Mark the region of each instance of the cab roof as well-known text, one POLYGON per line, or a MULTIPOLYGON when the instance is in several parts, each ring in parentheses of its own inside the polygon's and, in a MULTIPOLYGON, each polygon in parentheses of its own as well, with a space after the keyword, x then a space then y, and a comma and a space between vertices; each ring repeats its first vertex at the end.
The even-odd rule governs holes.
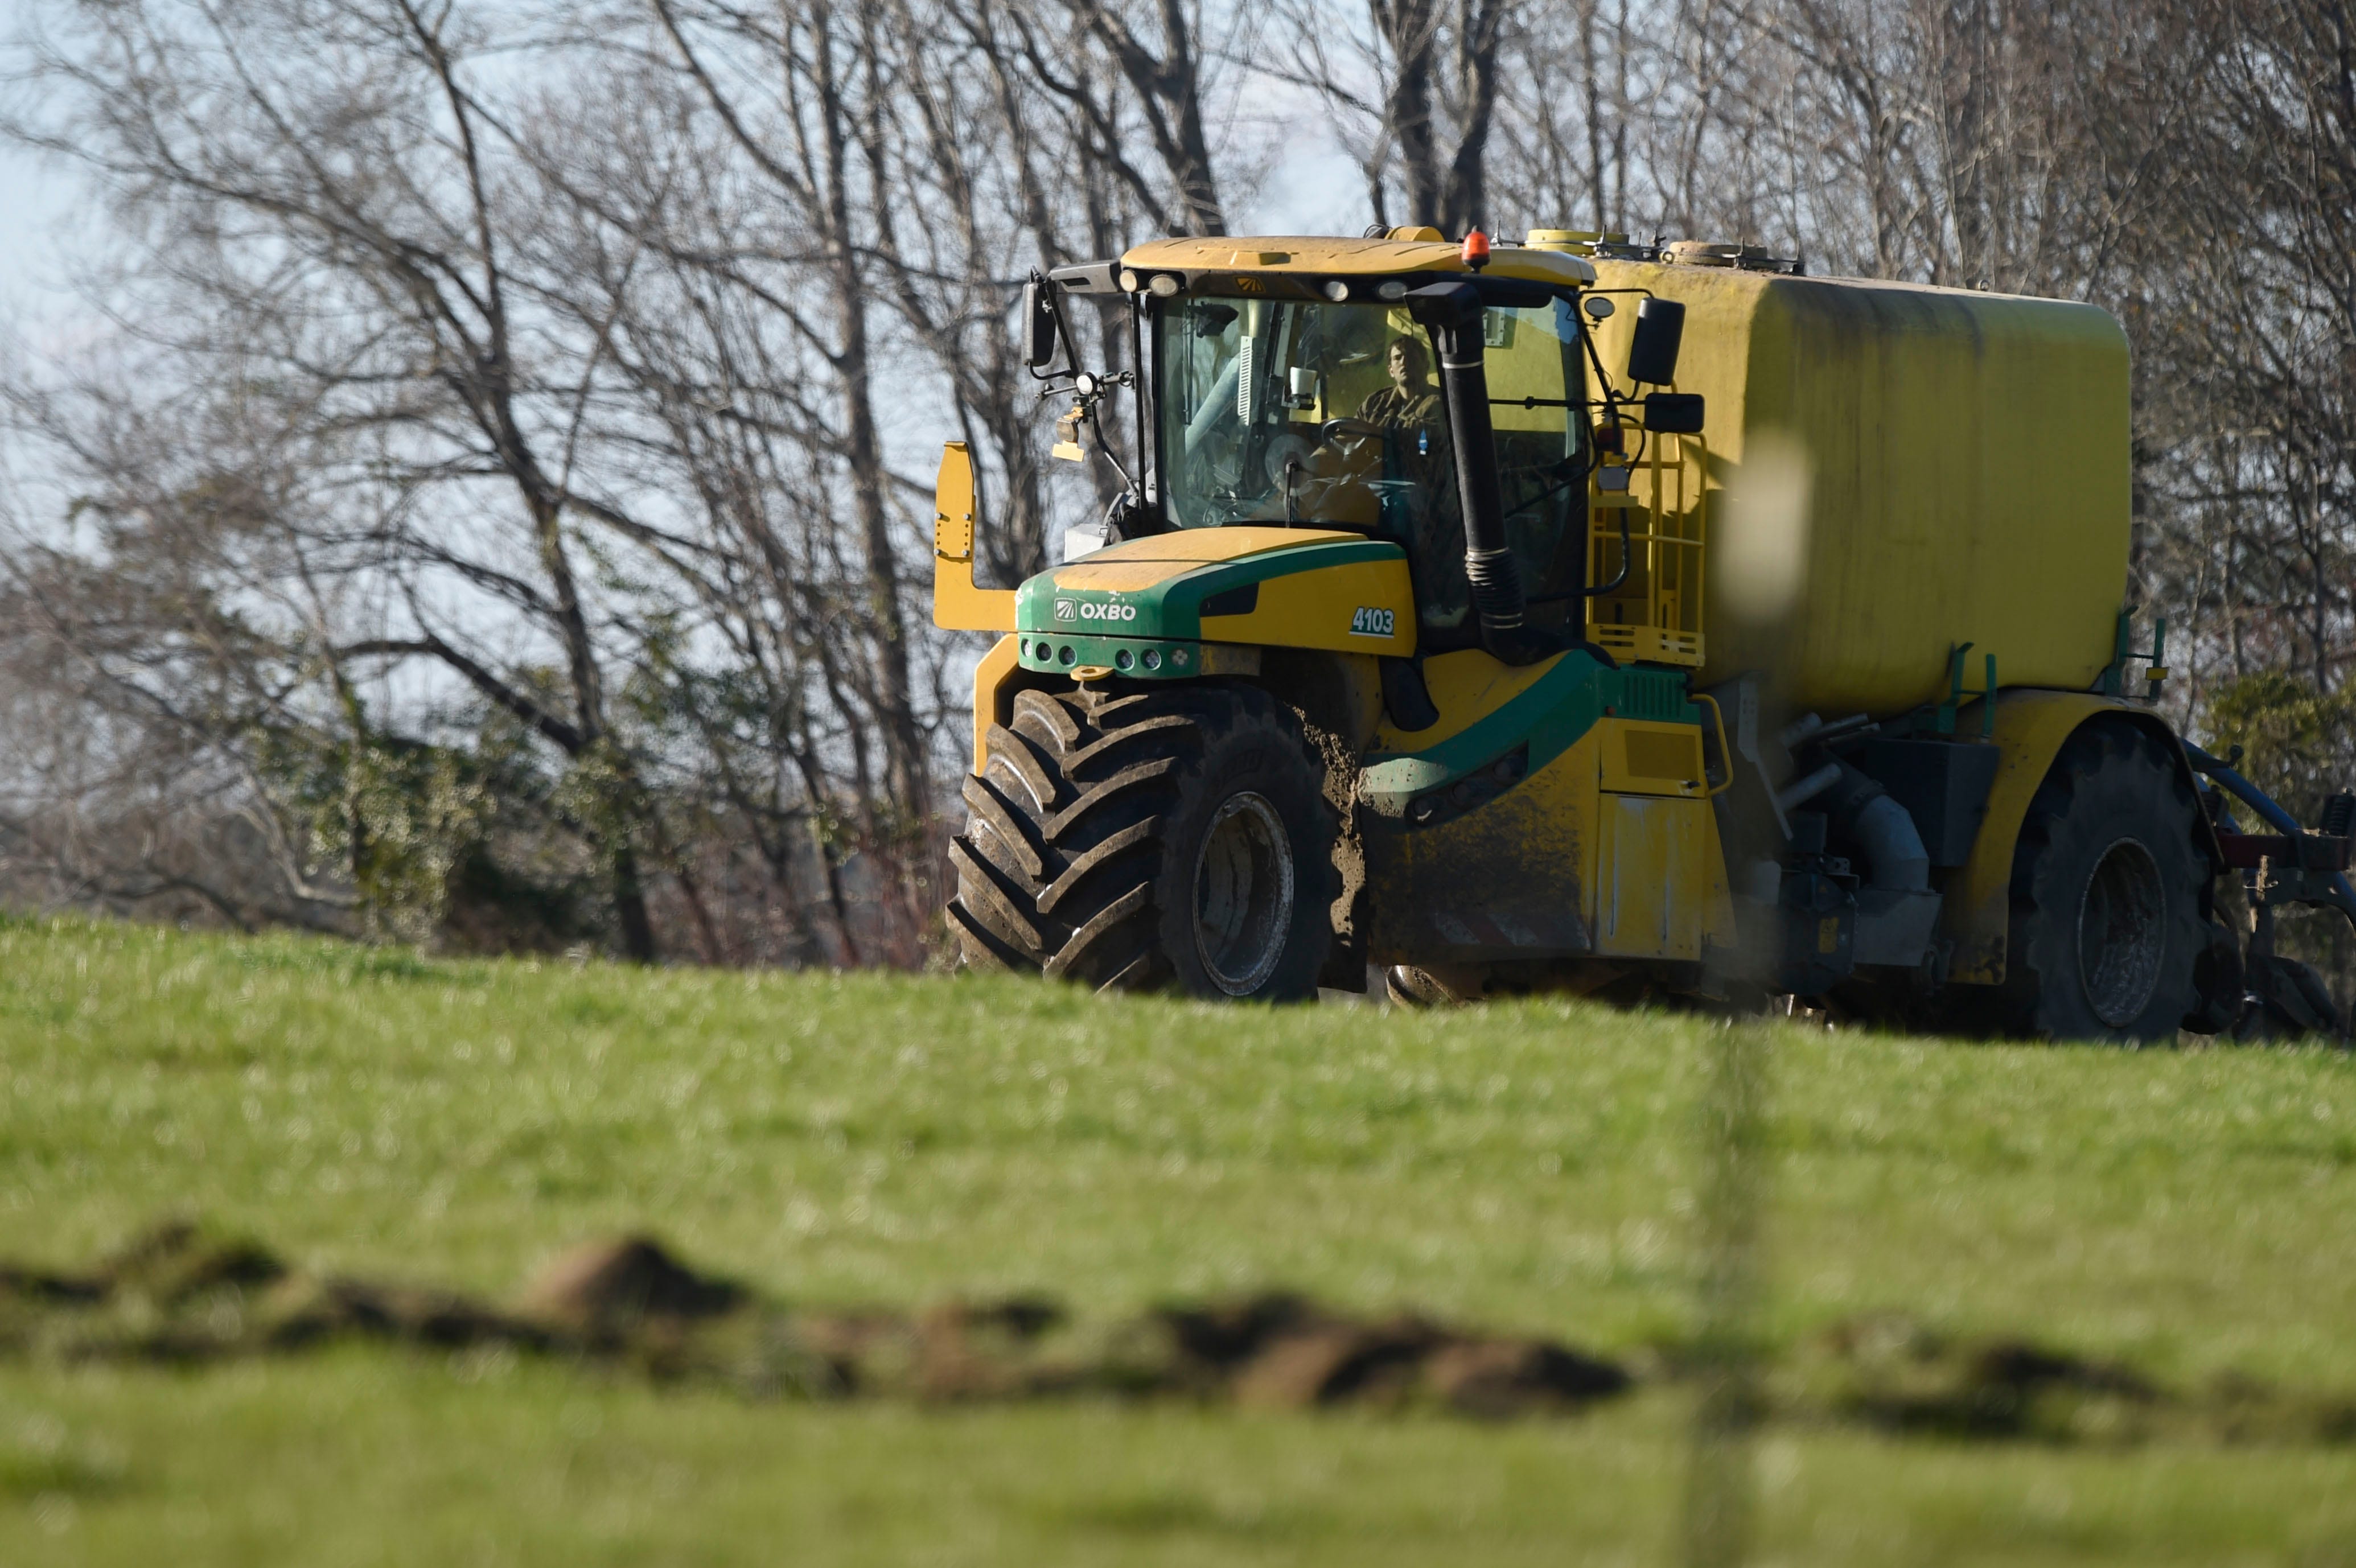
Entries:
MULTIPOLYGON (((1179 238, 1156 240, 1133 247, 1122 256, 1119 265, 1138 271, 1166 270, 1194 275, 1226 271, 1355 276, 1468 272, 1458 247, 1425 229, 1430 239, 1362 239, 1317 236, 1179 238)), ((1594 283, 1597 273, 1589 261, 1568 253, 1497 242, 1484 272, 1574 287, 1594 283)))

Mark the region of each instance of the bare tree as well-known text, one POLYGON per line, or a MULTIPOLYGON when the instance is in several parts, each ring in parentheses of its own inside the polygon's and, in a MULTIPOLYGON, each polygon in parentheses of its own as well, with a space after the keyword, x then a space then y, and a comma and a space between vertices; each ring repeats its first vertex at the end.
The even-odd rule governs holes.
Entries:
POLYGON ((467 59, 483 37, 449 11, 402 0, 292 8, 266 3, 226 12, 155 1, 76 14, 76 27, 44 52, 43 67, 71 91, 64 122, 42 140, 87 159, 159 239, 153 269, 177 280, 198 331, 178 343, 187 355, 277 386, 289 411, 362 438, 337 453, 364 517, 318 541, 337 558, 322 571, 372 577, 384 627, 375 635, 324 624, 316 655, 338 671, 356 660, 426 660, 512 716, 595 777, 581 822, 608 864, 611 906, 625 952, 644 959, 656 952, 632 824, 644 809, 630 762, 612 745, 607 673, 580 565, 579 515, 629 520, 571 487, 563 459, 580 370, 536 339, 520 314, 505 229, 497 117, 477 96, 467 59), (552 657, 551 679, 486 645, 468 603, 495 609, 500 627, 527 627, 552 657))
POLYGON ((1343 144, 1361 166, 1375 222, 1433 225, 1452 235, 1488 220, 1487 150, 1503 89, 1505 57, 1523 8, 1514 0, 1368 0, 1364 29, 1339 25, 1332 8, 1290 0, 1278 10, 1292 45, 1290 64, 1262 69, 1317 94, 1343 130, 1343 144))
MULTIPOLYGON (((1140 28, 1130 9, 1114 0, 1058 0, 1070 21, 1109 57, 1172 189, 1165 199, 1149 179, 1131 174, 1130 187, 1162 230, 1220 236, 1229 231, 1206 124, 1205 80, 1198 23, 1181 0, 1152 0, 1148 27, 1140 28)), ((1099 156, 1117 156, 1123 143, 1114 133, 1123 118, 1111 101, 1088 80, 1084 70, 1053 65, 1033 39, 1026 39, 1026 57, 1040 82, 1079 112, 1097 133, 1099 156)))
POLYGON ((1643 28, 1632 25, 1629 0, 1570 0, 1569 4, 1526 7, 1505 61, 1485 181, 1497 216, 1515 212, 1537 227, 1624 231, 1632 221, 1631 180, 1651 139, 1650 113, 1661 99, 1659 52, 1643 28))

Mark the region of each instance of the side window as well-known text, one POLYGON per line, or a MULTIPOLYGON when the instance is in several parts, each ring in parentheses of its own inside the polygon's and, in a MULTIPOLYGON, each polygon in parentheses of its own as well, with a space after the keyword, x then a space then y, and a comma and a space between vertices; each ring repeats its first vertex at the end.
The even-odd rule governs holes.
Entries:
POLYGON ((1237 403, 1245 336, 1242 302, 1189 300, 1164 318, 1159 342, 1163 384, 1164 454, 1174 470, 1163 479, 1164 501, 1172 521, 1180 527, 1197 527, 1226 520, 1210 497, 1231 496, 1243 480, 1242 426, 1232 416, 1237 403))
POLYGON ((1585 420, 1577 403, 1585 385, 1579 352, 1579 321, 1568 300, 1541 307, 1489 310, 1484 317, 1485 364, 1507 541, 1520 565, 1526 591, 1537 598, 1577 590, 1586 542, 1583 523, 1585 420))

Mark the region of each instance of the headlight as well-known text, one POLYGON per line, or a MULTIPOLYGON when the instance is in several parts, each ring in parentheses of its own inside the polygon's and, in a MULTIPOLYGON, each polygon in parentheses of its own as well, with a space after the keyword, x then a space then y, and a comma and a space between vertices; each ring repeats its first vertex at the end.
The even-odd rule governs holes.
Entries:
POLYGON ((1132 269, 1122 269, 1118 276, 1118 283, 1120 289, 1127 293, 1136 293, 1140 285, 1139 274, 1132 269))
POLYGON ((1344 281, 1337 279, 1327 282, 1323 286, 1323 291, 1325 296, 1335 303, 1343 303, 1347 301, 1351 293, 1350 285, 1344 281))
POLYGON ((1407 286, 1404 281, 1394 279, 1386 281, 1377 285, 1376 292, 1378 297, 1386 301, 1395 301, 1403 297, 1407 291, 1407 286))
POLYGON ((1180 290, 1180 280, 1173 274, 1156 274, 1151 278, 1147 285, 1149 292, 1158 297, 1169 298, 1175 295, 1180 290))

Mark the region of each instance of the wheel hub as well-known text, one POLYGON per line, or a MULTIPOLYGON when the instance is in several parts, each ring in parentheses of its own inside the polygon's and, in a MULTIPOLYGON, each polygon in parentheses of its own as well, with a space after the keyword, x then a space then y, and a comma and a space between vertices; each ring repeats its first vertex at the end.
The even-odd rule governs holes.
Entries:
POLYGON ((2165 950, 2166 894, 2158 866, 2148 848, 2134 837, 2115 839, 2098 859, 2081 900, 2077 948, 2082 984, 2092 1008, 2106 1025, 2122 1029, 2135 1022, 2149 1004, 2158 986, 2165 950))
POLYGON ((1290 844, 1274 806, 1261 795, 1245 790, 1228 797, 1215 813, 1199 853, 1194 880, 1194 920, 1197 951, 1208 977, 1226 995, 1250 995, 1265 984, 1280 961, 1290 927, 1295 892, 1290 844))

